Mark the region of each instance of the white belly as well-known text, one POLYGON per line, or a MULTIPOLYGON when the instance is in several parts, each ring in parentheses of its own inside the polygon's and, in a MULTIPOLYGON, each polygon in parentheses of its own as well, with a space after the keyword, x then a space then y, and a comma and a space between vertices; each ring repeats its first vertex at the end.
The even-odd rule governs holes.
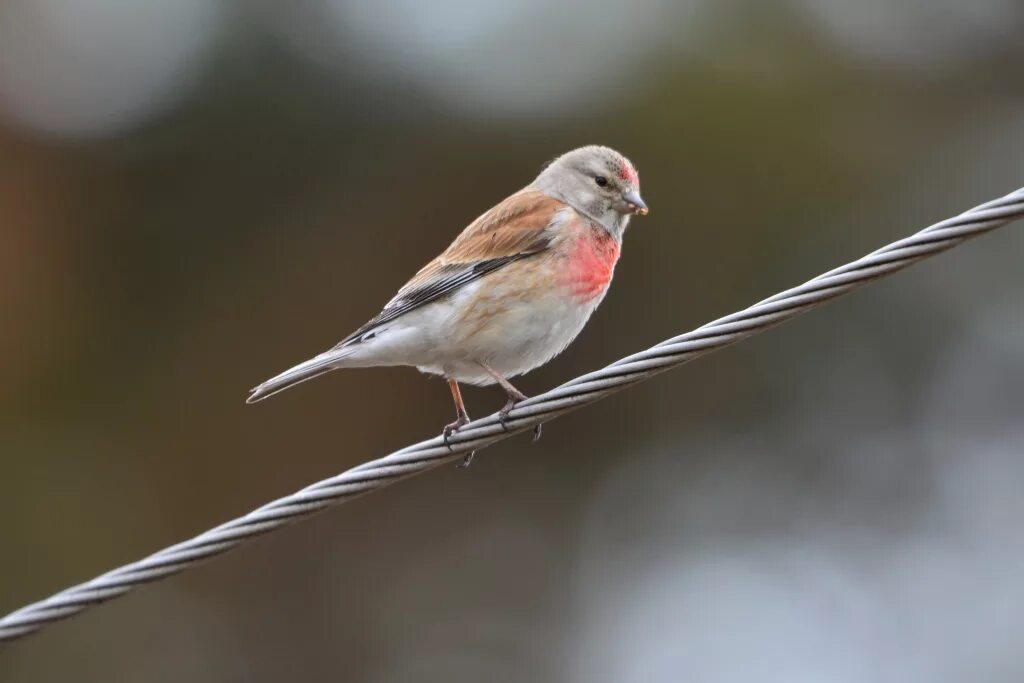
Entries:
POLYGON ((603 291, 588 301, 582 302, 563 289, 532 290, 533 296, 523 296, 521 283, 509 283, 509 292, 485 278, 462 288, 451 297, 430 303, 403 316, 378 333, 373 340, 360 344, 358 351, 346 359, 345 366, 411 365, 427 373, 440 375, 470 384, 487 385, 496 383, 479 364, 483 361, 507 378, 523 374, 544 364, 566 348, 578 335, 604 295, 603 291), (481 296, 481 286, 486 287, 486 295, 481 296))
POLYGON ((480 367, 478 361, 483 361, 507 379, 523 374, 544 364, 563 351, 579 334, 603 297, 603 293, 587 302, 581 304, 563 292, 552 291, 540 298, 528 301, 514 300, 476 329, 470 330, 464 335, 455 334, 458 352, 444 363, 419 366, 423 371, 447 376, 462 382, 484 385, 493 383, 493 379, 480 367))

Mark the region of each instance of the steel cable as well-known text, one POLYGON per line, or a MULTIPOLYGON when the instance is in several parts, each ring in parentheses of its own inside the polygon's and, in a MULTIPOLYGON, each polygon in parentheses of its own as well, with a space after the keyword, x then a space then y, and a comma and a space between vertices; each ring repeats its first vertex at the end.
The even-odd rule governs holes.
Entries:
POLYGON ((471 422, 454 434, 446 446, 441 437, 428 439, 309 486, 190 539, 20 609, 0 619, 0 641, 9 641, 28 635, 49 624, 73 616, 87 608, 127 593, 138 585, 156 581, 189 568, 252 539, 327 508, 450 461, 623 390, 650 377, 779 324, 836 297, 1024 216, 1024 188, 1003 197, 986 203, 923 230, 758 303, 577 378, 516 405, 503 426, 495 414, 471 422))

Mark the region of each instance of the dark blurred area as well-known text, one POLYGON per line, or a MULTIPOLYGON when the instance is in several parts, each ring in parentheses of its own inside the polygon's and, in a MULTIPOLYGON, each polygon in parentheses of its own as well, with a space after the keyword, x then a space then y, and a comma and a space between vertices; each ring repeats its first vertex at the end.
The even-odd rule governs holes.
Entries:
MULTIPOLYGON (((250 386, 332 345, 364 321, 479 213, 532 179, 546 160, 583 143, 611 144, 637 163, 652 215, 631 226, 612 291, 584 333, 561 358, 518 382, 530 394, 723 315, 1024 183, 1024 10, 1018 0, 628 2, 272 0, 9 0, 0 6, 0 437, 2 459, 0 613, 183 539, 309 483, 433 434, 452 417, 446 386, 406 368, 341 372, 252 407, 243 403, 250 386)), ((444 468, 358 500, 4 649, 0 681, 283 681, 301 674, 335 681, 570 681, 1019 681, 1024 675, 1024 538, 1024 391, 1024 237, 1018 225, 969 244, 782 327, 549 425, 536 446, 523 435, 480 453, 471 469, 444 468)), ((472 415, 500 408, 500 390, 467 390, 472 415)))

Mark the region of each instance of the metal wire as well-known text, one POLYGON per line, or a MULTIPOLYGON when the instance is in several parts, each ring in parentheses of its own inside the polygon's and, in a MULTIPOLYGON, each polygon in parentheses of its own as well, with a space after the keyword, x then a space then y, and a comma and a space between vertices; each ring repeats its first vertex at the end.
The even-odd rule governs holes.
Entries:
POLYGON ((449 447, 437 436, 359 466, 274 501, 185 542, 170 547, 16 611, 0 619, 0 642, 18 639, 100 603, 125 594, 137 586, 170 576, 255 538, 327 508, 450 461, 627 388, 646 379, 783 322, 836 297, 1024 216, 1024 188, 937 224, 754 305, 618 361, 516 405, 503 427, 496 414, 471 422, 451 436, 449 447))

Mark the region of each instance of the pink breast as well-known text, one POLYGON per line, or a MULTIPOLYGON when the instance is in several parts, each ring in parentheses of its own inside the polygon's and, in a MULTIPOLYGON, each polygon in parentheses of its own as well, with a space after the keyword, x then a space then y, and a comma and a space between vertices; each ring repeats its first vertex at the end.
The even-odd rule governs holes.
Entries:
POLYGON ((589 301, 603 293, 612 279, 613 271, 620 254, 620 243, 602 229, 588 229, 578 236, 568 251, 568 266, 566 272, 566 283, 574 298, 581 303, 589 301))

